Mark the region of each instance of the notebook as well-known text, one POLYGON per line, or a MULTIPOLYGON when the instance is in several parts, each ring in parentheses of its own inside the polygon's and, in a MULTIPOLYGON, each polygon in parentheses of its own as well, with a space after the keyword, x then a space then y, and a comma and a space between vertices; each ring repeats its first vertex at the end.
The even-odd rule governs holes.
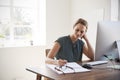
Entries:
POLYGON ((61 69, 57 68, 57 65, 50 64, 46 64, 47 68, 48 67, 57 73, 60 74, 73 73, 82 72, 86 72, 90 71, 90 70, 82 67, 82 66, 75 62, 68 62, 65 66, 61 66, 64 67, 69 66, 67 68, 61 69))

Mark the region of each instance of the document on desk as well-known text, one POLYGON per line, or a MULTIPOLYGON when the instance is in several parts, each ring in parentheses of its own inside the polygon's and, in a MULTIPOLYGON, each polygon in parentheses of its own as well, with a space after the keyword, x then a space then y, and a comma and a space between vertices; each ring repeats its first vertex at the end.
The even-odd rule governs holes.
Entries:
POLYGON ((59 74, 70 73, 84 72, 91 71, 88 69, 84 68, 77 63, 75 62, 68 62, 64 67, 63 65, 61 69, 59 68, 56 67, 58 66, 51 64, 46 64, 47 66, 48 67, 59 74))

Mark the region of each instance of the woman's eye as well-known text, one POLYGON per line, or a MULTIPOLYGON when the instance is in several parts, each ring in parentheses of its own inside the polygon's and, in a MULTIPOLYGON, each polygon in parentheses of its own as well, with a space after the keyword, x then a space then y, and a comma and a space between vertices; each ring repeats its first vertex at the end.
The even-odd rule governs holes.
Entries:
POLYGON ((76 32, 79 32, 80 31, 80 33, 84 33, 85 31, 82 30, 81 32, 78 28, 77 30, 76 28, 76 32))
POLYGON ((79 30, 80 29, 76 29, 77 33, 79 30))

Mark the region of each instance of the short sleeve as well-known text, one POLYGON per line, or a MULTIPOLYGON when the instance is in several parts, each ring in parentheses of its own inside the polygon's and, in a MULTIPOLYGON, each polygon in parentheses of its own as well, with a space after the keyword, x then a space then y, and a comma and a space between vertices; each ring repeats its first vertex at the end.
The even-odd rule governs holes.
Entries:
POLYGON ((54 42, 58 42, 60 45, 61 47, 64 43, 65 37, 61 37, 59 38, 54 42))

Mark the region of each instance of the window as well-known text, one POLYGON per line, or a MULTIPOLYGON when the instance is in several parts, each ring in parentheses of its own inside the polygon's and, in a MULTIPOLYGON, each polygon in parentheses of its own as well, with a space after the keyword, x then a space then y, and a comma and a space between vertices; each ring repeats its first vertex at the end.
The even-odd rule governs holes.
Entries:
POLYGON ((13 47, 20 46, 41 45, 45 45, 45 38, 46 40, 45 33, 45 0, 0 0, 0 31, 0 47, 13 47))

